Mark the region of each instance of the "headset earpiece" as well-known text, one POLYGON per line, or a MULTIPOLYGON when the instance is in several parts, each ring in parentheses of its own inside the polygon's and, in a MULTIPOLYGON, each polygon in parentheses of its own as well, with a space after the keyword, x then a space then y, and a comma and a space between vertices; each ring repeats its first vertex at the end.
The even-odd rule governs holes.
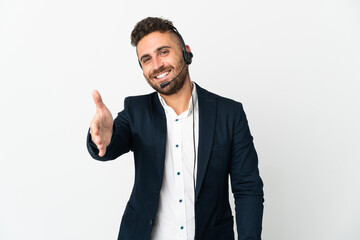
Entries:
POLYGON ((193 55, 192 53, 185 50, 183 50, 183 54, 184 60, 187 65, 190 65, 192 63, 192 59, 193 55))

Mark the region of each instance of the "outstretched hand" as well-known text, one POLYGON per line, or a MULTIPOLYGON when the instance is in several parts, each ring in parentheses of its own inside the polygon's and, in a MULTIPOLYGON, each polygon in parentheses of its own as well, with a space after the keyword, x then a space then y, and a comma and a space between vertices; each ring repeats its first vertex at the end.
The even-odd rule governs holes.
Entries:
POLYGON ((99 154, 100 158, 106 154, 106 147, 110 144, 113 131, 113 119, 112 115, 108 109, 103 102, 101 96, 97 90, 93 90, 92 95, 94 101, 96 106, 96 113, 92 120, 90 124, 90 133, 93 141, 96 145, 99 150, 99 154))

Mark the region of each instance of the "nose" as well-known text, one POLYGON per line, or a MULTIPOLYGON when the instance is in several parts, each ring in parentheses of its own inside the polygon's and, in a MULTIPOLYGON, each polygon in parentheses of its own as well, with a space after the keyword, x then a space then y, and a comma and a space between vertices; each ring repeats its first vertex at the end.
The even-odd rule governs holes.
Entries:
POLYGON ((153 70, 157 70, 161 68, 164 64, 161 58, 159 57, 155 57, 152 62, 153 66, 152 65, 153 69, 153 70))

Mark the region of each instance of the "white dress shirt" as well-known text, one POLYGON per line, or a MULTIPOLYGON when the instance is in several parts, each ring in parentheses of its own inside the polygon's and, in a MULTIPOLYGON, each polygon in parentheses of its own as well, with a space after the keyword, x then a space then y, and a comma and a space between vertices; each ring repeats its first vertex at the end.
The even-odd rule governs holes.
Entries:
POLYGON ((196 165, 197 161, 194 158, 194 144, 197 153, 198 139, 198 102, 195 84, 193 84, 192 99, 190 99, 189 106, 187 110, 179 115, 169 106, 168 106, 163 98, 158 94, 161 103, 165 111, 167 122, 167 134, 165 162, 162 185, 157 215, 151 237, 152 240, 193 240, 195 235, 195 221, 194 198, 197 167, 196 165), (193 126, 193 115, 194 113, 195 124, 193 126), (195 132, 195 139, 193 138, 195 132))

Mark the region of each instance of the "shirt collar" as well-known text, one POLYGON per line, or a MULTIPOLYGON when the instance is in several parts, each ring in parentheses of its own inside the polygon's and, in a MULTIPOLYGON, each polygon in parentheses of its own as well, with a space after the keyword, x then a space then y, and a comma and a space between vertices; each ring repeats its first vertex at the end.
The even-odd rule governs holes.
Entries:
POLYGON ((180 119, 185 118, 189 116, 193 113, 193 102, 195 107, 196 107, 198 98, 196 88, 196 84, 194 83, 192 83, 193 88, 192 91, 192 95, 190 99, 188 109, 179 115, 176 114, 172 107, 168 106, 163 98, 159 93, 157 93, 160 101, 166 113, 167 114, 168 114, 173 118, 180 119))

